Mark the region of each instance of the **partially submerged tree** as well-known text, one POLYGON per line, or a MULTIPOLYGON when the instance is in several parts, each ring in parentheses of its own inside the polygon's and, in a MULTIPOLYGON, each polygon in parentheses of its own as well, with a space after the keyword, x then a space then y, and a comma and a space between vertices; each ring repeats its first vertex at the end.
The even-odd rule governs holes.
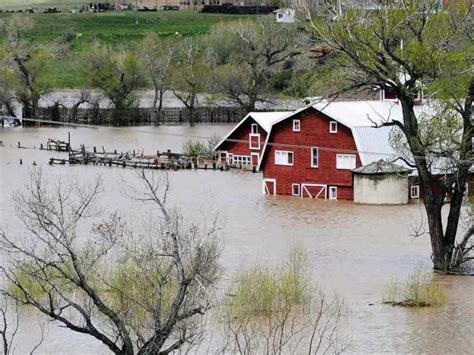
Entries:
POLYGON ((251 20, 240 21, 232 24, 218 25, 213 28, 208 38, 208 45, 219 65, 215 71, 212 86, 213 91, 223 94, 230 103, 239 105, 249 111, 254 110, 257 103, 268 101, 268 97, 274 83, 275 75, 285 70, 285 65, 291 68, 296 56, 304 50, 304 43, 300 40, 301 35, 293 24, 286 24, 276 23, 272 17, 262 17, 255 21, 251 20))
POLYGON ((124 123, 129 110, 134 107, 136 101, 135 92, 143 80, 143 73, 137 56, 123 48, 115 49, 108 45, 100 45, 96 44, 83 58, 83 72, 91 87, 97 88, 109 99, 113 106, 113 118, 120 123, 124 123))
POLYGON ((125 222, 115 213, 106 221, 94 225, 91 233, 84 232, 83 225, 95 215, 94 205, 100 193, 102 184, 100 179, 87 186, 70 186, 58 183, 51 189, 46 187, 39 174, 33 176, 26 193, 16 196, 18 213, 30 234, 22 241, 1 232, 1 245, 9 262, 0 268, 10 285, 4 291, 11 299, 37 310, 50 319, 75 332, 88 335, 103 343, 114 354, 165 354, 191 346, 200 340, 202 330, 200 319, 212 305, 213 292, 220 275, 218 244, 216 240, 217 227, 215 220, 208 229, 186 222, 179 211, 169 209, 166 204, 169 188, 168 182, 162 184, 142 171, 139 176, 143 189, 133 190, 134 198, 144 203, 150 203, 155 209, 150 213, 158 224, 147 227, 146 232, 135 235, 129 231, 125 222))
POLYGON ((473 56, 474 50, 472 15, 470 8, 461 4, 449 6, 440 11, 438 1, 424 0, 411 0, 400 2, 388 2, 375 11, 357 7, 349 8, 342 11, 340 7, 329 4, 313 6, 309 4, 302 8, 304 24, 315 38, 331 49, 330 55, 335 57, 336 67, 343 71, 341 91, 359 89, 384 89, 396 92, 403 111, 403 122, 387 120, 384 124, 398 127, 402 133, 410 154, 405 160, 417 170, 428 220, 434 269, 447 271, 458 268, 461 260, 453 259, 462 203, 466 188, 466 180, 473 161, 472 138, 473 134, 472 107, 474 96, 473 56), (434 104, 429 115, 421 114, 416 109, 417 96, 422 88, 434 104), (450 208, 445 226, 443 222, 442 209, 446 202, 450 208))
POLYGON ((161 117, 164 95, 170 88, 170 78, 173 53, 173 47, 170 42, 159 38, 155 33, 149 33, 143 40, 139 47, 139 51, 148 79, 152 84, 154 93, 153 102, 153 107, 158 119, 161 117))
POLYGON ((186 38, 182 42, 178 43, 175 52, 173 74, 173 93, 183 104, 187 108, 189 115, 189 120, 190 126, 194 126, 198 118, 198 113, 199 101, 198 94, 204 93, 207 87, 209 73, 209 69, 212 64, 204 57, 201 46, 196 39, 190 38, 186 38))
MULTIPOLYGON (((45 75, 48 64, 55 59, 57 52, 56 44, 45 44, 33 43, 26 38, 26 32, 30 29, 32 25, 28 18, 13 16, 3 22, 1 28, 3 36, 5 39, 1 49, 7 56, 3 61, 2 75, 8 79, 8 88, 14 93, 16 98, 23 106, 25 117, 36 119, 38 112, 40 98, 51 91, 50 81, 45 75)), ((8 90, 5 94, 9 94, 8 90)))

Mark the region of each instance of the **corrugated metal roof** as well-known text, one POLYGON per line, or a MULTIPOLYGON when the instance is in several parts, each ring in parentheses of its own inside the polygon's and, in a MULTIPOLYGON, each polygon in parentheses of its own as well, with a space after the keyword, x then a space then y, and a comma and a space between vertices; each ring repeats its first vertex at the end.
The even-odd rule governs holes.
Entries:
POLYGON ((392 162, 380 159, 382 160, 375 161, 369 164, 360 167, 351 171, 355 172, 354 173, 366 175, 390 174, 408 173, 412 170, 403 166, 396 164, 392 162))
POLYGON ((379 160, 394 160, 399 157, 399 156, 390 144, 390 137, 395 131, 399 131, 399 128, 395 126, 385 126, 377 128, 373 127, 357 127, 353 127, 352 131, 362 164, 363 166, 379 160))
MULTIPOLYGON (((392 121, 403 121, 403 114, 401 105, 395 102, 389 101, 338 101, 332 102, 322 101, 312 105, 312 107, 350 128, 361 126, 369 127, 374 125, 392 121)), ((426 105, 421 105, 414 108, 417 115, 422 112, 430 113, 430 108, 426 105)))

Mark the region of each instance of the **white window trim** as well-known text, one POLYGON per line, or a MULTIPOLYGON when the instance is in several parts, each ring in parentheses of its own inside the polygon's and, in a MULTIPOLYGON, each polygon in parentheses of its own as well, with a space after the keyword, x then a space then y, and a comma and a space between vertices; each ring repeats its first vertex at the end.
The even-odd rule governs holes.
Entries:
POLYGON ((311 168, 317 168, 319 167, 319 148, 317 147, 311 147, 311 168), (315 148, 317 151, 317 162, 318 164, 314 165, 314 152, 315 148))
POLYGON ((338 122, 336 121, 330 121, 329 128, 329 132, 332 133, 337 133, 338 131, 338 122), (335 129, 333 129, 333 124, 335 125, 335 129))
POLYGON ((410 195, 411 199, 419 199, 419 185, 411 185, 410 188, 410 195), (416 191, 416 192, 414 195, 413 190, 414 188, 416 191))
POLYGON ((338 190, 336 186, 330 186, 329 189, 328 194, 328 198, 331 200, 337 200, 337 190, 338 190), (330 192, 335 191, 335 197, 332 197, 332 193, 330 192))
POLYGON ((336 169, 339 170, 352 170, 356 168, 357 160, 357 159, 356 155, 352 154, 336 154, 336 169), (354 167, 344 168, 338 167, 338 159, 343 157, 344 156, 349 156, 354 157, 354 167))
POLYGON ((231 164, 234 165, 251 165, 251 156, 241 155, 233 155, 232 158, 231 164))
POLYGON ((260 149, 260 134, 256 133, 258 134, 251 134, 253 133, 249 134, 249 149, 260 149), (256 147, 252 146, 252 137, 258 137, 258 143, 256 147))
POLYGON ((257 168, 260 162, 260 154, 258 153, 252 152, 250 153, 251 155, 250 154, 251 160, 251 166, 252 164, 252 158, 253 156, 257 156, 257 164, 255 165, 257 168))
POLYGON ((259 133, 258 130, 258 124, 254 123, 252 123, 251 126, 251 132, 249 133, 253 134, 257 134, 259 133), (255 127, 255 131, 254 129, 255 127))
POLYGON ((301 130, 301 121, 298 119, 294 119, 293 122, 293 131, 296 132, 300 132, 301 130), (296 122, 298 126, 296 129, 296 122))
POLYGON ((292 196, 300 196, 301 194, 301 188, 300 184, 294 183, 292 185, 292 196), (297 193, 294 193, 294 187, 297 187, 298 188, 297 193))
POLYGON ((286 151, 276 150, 275 153, 275 157, 274 155, 275 161, 275 165, 289 166, 293 166, 294 164, 294 158, 295 160, 294 152, 290 151, 286 151), (288 153, 291 153, 293 158, 292 161, 292 163, 281 163, 277 162, 277 153, 286 153, 287 155, 287 162, 288 160, 288 153))

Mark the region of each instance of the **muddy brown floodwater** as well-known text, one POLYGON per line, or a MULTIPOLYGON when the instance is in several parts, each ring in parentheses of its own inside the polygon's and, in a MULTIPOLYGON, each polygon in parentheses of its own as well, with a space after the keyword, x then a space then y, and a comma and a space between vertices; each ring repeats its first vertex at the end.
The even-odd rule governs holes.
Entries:
MULTIPOLYGON (((169 172, 172 185, 171 203, 181 207, 189 219, 201 219, 218 210, 223 222, 222 241, 223 249, 222 262, 228 280, 233 273, 251 263, 276 264, 282 259, 292 245, 301 244, 309 254, 313 277, 324 290, 337 293, 346 299, 350 312, 343 330, 349 353, 387 353, 474 354, 474 278, 434 275, 444 286, 448 296, 448 304, 443 308, 412 310, 382 305, 380 301, 385 286, 394 278, 402 280, 418 266, 430 268, 430 240, 426 237, 410 238, 410 226, 418 223, 424 216, 422 205, 417 203, 405 206, 364 206, 342 201, 328 201, 283 197, 269 197, 261 194, 261 175, 236 171, 225 172, 200 170, 169 172)), ((48 157, 65 154, 15 148, 18 141, 30 148, 46 142, 47 138, 67 139, 67 132, 71 131, 73 147, 83 143, 90 147, 104 145, 106 149, 132 150, 150 152, 167 149, 180 150, 186 136, 209 136, 215 132, 223 135, 230 126, 199 126, 194 128, 182 127, 137 127, 116 129, 112 128, 16 128, 0 129, 0 139, 4 145, 0 150, 0 226, 10 233, 23 233, 22 224, 16 219, 11 192, 23 188, 34 161, 42 168, 45 178, 49 180, 60 178, 86 182, 101 174, 105 183, 105 192, 99 203, 111 212, 113 208, 131 216, 135 214, 147 215, 147 210, 137 210, 132 202, 125 197, 126 181, 133 181, 133 170, 113 167, 81 166, 48 166, 48 157)), ((84 354, 107 353, 106 347, 88 337, 69 332, 50 323, 46 325, 45 340, 39 353, 84 354)), ((29 350, 39 338, 41 317, 27 312, 23 315, 22 326, 18 338, 17 353, 22 354, 29 350)), ((153 174, 165 174, 156 170, 153 174)))

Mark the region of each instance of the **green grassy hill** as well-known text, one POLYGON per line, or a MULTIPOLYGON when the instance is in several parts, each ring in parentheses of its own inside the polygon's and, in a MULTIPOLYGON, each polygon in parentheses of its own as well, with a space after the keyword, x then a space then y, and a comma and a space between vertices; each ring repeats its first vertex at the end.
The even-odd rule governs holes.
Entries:
POLYGON ((61 8, 65 6, 69 9, 82 7, 81 6, 85 3, 89 2, 82 0, 0 0, 0 9, 14 10, 25 9, 33 7, 59 7, 61 8))
MULTIPOLYGON (((32 40, 45 43, 57 40, 66 41, 71 49, 71 54, 60 62, 51 64, 49 76, 53 85, 59 88, 80 86, 84 84, 84 79, 80 74, 75 64, 78 54, 89 49, 92 42, 96 40, 114 45, 130 46, 141 40, 148 32, 154 32, 164 37, 178 33, 180 36, 199 35, 207 33, 213 25, 220 22, 235 21, 246 16, 230 15, 206 14, 190 11, 139 12, 139 25, 136 24, 136 14, 132 11, 122 11, 124 12, 45 14, 23 14, 19 15, 33 17, 34 27, 29 34, 32 40)), ((13 15, 4 13, 0 15, 0 20, 13 15)))

